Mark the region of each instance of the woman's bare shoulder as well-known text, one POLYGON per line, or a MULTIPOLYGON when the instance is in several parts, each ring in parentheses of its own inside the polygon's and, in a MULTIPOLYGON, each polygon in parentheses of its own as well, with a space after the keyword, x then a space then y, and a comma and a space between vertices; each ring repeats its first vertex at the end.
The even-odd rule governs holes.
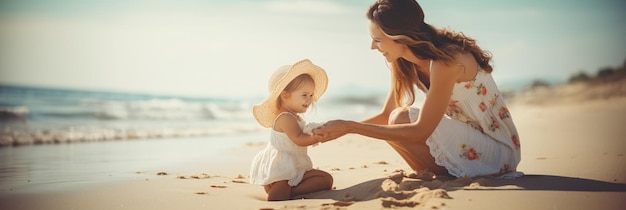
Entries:
POLYGON ((469 81, 473 79, 477 73, 479 68, 479 65, 475 58, 471 53, 467 52, 466 53, 462 53, 455 56, 455 63, 461 67, 460 70, 462 70, 461 74, 462 74, 459 78, 457 82, 469 81))

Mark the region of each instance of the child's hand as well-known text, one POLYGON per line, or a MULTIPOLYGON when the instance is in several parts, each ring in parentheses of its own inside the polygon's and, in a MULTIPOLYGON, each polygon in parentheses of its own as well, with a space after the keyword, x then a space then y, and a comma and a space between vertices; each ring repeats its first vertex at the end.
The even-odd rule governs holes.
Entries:
POLYGON ((324 136, 314 134, 313 131, 314 130, 323 125, 323 123, 315 123, 311 122, 313 123, 309 123, 304 127, 303 132, 304 133, 311 136, 313 139, 313 140, 317 142, 311 146, 315 146, 319 145, 320 142, 321 144, 322 138, 324 136))
MULTIPOLYGON (((323 125, 323 123, 319 123, 311 122, 304 126, 303 132, 306 134, 310 135, 315 137, 316 135, 313 134, 313 130, 323 125)), ((319 138, 321 137, 316 137, 319 138)))

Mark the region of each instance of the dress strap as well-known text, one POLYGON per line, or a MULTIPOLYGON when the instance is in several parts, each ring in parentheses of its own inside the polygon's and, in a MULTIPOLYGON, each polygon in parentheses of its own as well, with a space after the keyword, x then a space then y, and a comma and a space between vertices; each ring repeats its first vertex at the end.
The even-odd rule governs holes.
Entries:
POLYGON ((433 61, 431 58, 429 66, 429 72, 431 72, 432 71, 432 67, 433 61))
MULTIPOLYGON (((419 87, 422 91, 427 92, 429 88, 430 87, 426 87, 424 83, 418 78, 418 85, 417 83, 418 89, 419 87)), ((432 65, 433 61, 431 58, 429 65, 428 73, 429 72, 433 71, 432 70, 432 65)))
POLYGON ((275 124, 277 119, 284 114, 288 114, 292 116, 297 120, 298 120, 298 117, 292 113, 288 112, 281 112, 283 113, 279 113, 274 120, 273 125, 272 123, 272 128, 274 128, 275 124))

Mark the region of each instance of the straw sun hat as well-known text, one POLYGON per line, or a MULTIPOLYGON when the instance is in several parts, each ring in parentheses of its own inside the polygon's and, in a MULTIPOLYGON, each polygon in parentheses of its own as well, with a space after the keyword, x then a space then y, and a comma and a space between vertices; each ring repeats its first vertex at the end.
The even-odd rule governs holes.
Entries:
POLYGON ((318 66, 313 64, 310 60, 306 59, 294 63, 296 64, 282 66, 275 71, 270 78, 268 85, 269 95, 262 103, 258 104, 253 107, 253 114, 256 120, 264 127, 268 128, 272 126, 274 120, 279 113, 278 112, 277 101, 280 94, 291 81, 298 76, 304 74, 308 74, 313 78, 315 85, 313 100, 317 101, 322 94, 326 91, 328 82, 327 74, 323 69, 318 66))

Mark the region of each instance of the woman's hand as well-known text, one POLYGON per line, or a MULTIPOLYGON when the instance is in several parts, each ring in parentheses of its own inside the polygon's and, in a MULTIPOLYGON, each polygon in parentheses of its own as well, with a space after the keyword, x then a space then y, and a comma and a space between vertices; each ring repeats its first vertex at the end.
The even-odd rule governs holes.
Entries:
POLYGON ((323 125, 314 129, 313 128, 313 133, 322 137, 320 141, 324 142, 336 139, 348 133, 347 126, 349 125, 350 121, 340 120, 332 120, 334 121, 329 121, 327 122, 323 125))

